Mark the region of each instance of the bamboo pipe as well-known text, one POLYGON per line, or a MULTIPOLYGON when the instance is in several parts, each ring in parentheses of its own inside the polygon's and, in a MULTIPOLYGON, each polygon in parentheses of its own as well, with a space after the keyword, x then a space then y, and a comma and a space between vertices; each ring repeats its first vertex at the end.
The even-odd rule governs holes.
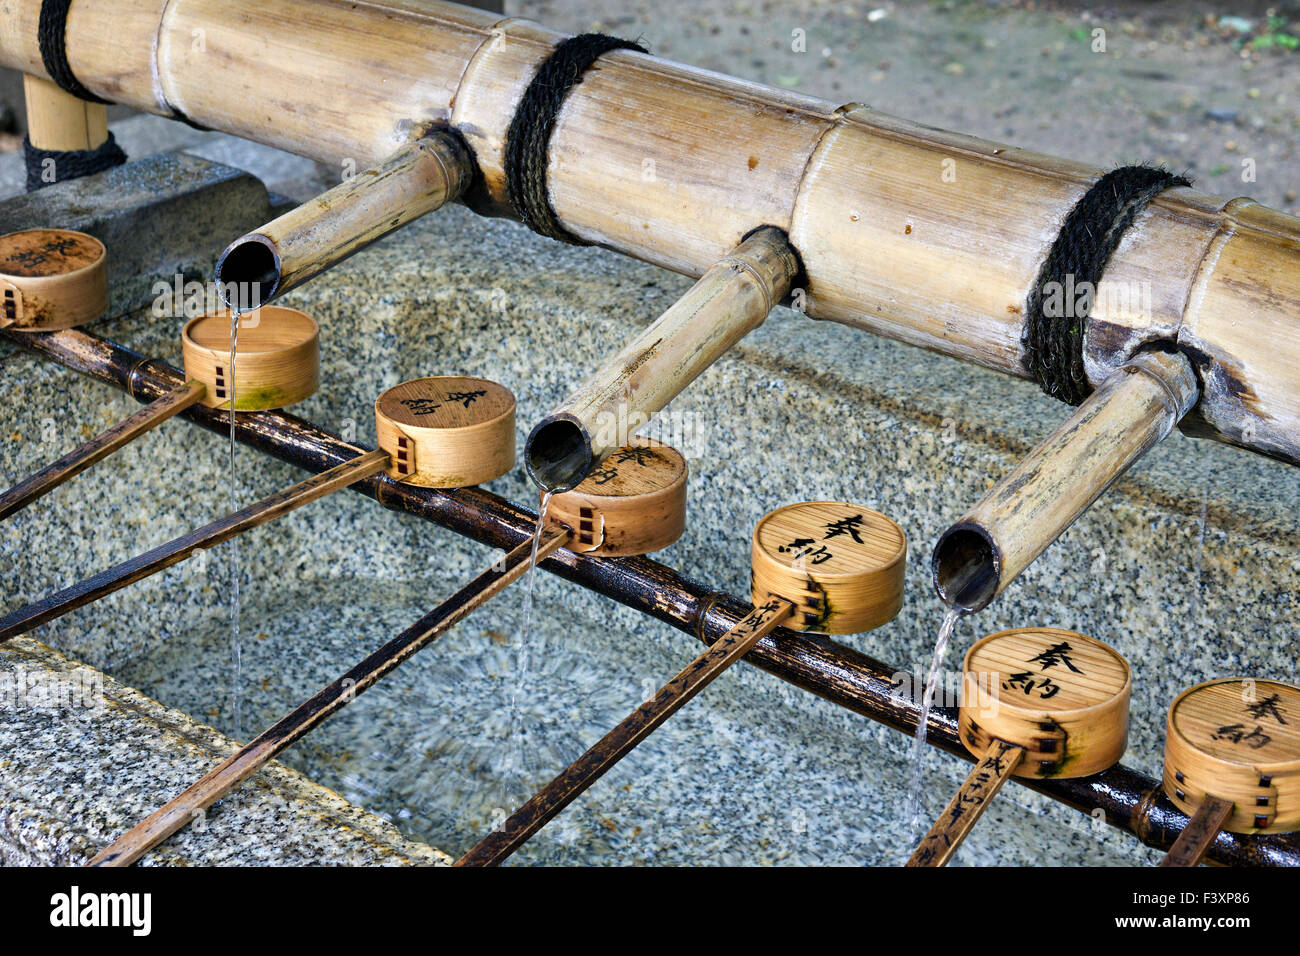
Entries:
POLYGON ((35 148, 50 151, 87 151, 96 149, 108 139, 107 106, 82 100, 66 92, 50 80, 30 73, 24 75, 24 89, 29 140, 35 148))
POLYGON ((201 383, 188 380, 137 411, 0 495, 0 520, 6 518, 158 425, 203 398, 207 388, 201 383))
MULTIPOLYGON (((910 736, 920 716, 918 703, 896 692, 899 670, 826 638, 780 628, 753 648, 744 660, 790 683, 910 736)), ((607 561, 563 549, 540 564, 541 568, 653 617, 705 643, 714 641, 743 618, 750 604, 685 578, 669 567, 643 556, 607 561)), ((1087 778, 1019 779, 1022 784, 1136 837, 1147 846, 1168 849, 1190 821, 1155 780, 1121 764, 1087 778)), ((378 475, 351 486, 391 510, 412 514, 494 548, 510 549, 533 536, 537 516, 479 487, 451 491, 413 486, 378 475)), ((147 402, 183 382, 181 373, 167 364, 82 331, 23 334, 0 330, 0 337, 147 402)), ((366 451, 291 414, 270 412, 240 415, 234 432, 242 443, 295 466, 319 472, 345 462, 366 451)), ((1224 831, 1207 853, 1215 863, 1251 866, 1300 866, 1300 837, 1294 834, 1239 834, 1224 831)), ((959 738, 955 710, 939 707, 928 712, 927 741, 944 751, 970 759, 959 738)), ((181 415, 217 434, 230 434, 227 414, 196 404, 181 415)))
POLYGON ((795 612, 795 604, 774 596, 760 606, 754 608, 716 642, 710 646, 669 682, 614 728, 454 864, 458 866, 498 866, 692 698, 795 612))
POLYGON ((0 642, 6 641, 188 558, 198 551, 205 550, 331 493, 384 470, 390 457, 382 451, 370 451, 201 528, 166 543, 38 601, 16 610, 0 618, 0 642))
POLYGON ((933 581, 938 594, 950 606, 974 612, 987 606, 1095 500, 1151 448, 1164 438, 1198 401, 1198 383, 1190 362, 1179 353, 1143 352, 1115 371, 1070 417, 1008 473, 976 505, 943 533, 934 549, 931 562, 933 581))
POLYGON ((531 478, 546 490, 565 490, 575 487, 610 453, 623 446, 693 380, 749 332, 761 325, 774 306, 786 295, 799 269, 798 258, 780 229, 764 225, 713 266, 678 301, 595 372, 556 411, 542 419, 528 437, 524 461, 531 478))
POLYGON ((411 627, 381 647, 236 752, 158 810, 127 831, 88 861, 90 866, 127 867, 175 833, 289 747, 508 586, 538 561, 568 543, 571 533, 567 529, 547 528, 534 556, 532 541, 522 542, 411 627))
MULTIPOLYGON (((548 196, 565 229, 584 239, 698 277, 761 222, 785 229, 806 267, 805 311, 1021 377, 1028 377, 1023 346, 1026 295, 1064 217, 1099 175, 1093 167, 939 130, 854 105, 835 104, 622 50, 603 55, 567 97, 549 143, 548 196)), ((506 134, 524 89, 562 35, 533 24, 431 0, 170 0, 118 0, 114 5, 75 3, 66 23, 67 57, 80 81, 99 95, 143 110, 190 121, 333 164, 352 158, 363 169, 443 123, 464 135, 482 174, 466 201, 481 213, 509 215, 503 166, 506 134), (248 36, 274 37, 274 43, 248 43, 248 36)), ((1108 265, 1085 330, 1084 359, 1093 386, 1150 342, 1174 341, 1194 360, 1205 394, 1183 428, 1296 463, 1300 448, 1300 220, 1245 199, 1225 200, 1180 187, 1161 194, 1135 221, 1108 265)), ((0 29, 0 64, 44 76, 36 32, 41 0, 12 0, 0 29)))
POLYGON ((228 245, 216 264, 216 280, 223 302, 246 311, 274 299, 405 224, 459 197, 474 176, 473 158, 457 133, 438 131, 398 149, 378 165, 360 173, 228 245))

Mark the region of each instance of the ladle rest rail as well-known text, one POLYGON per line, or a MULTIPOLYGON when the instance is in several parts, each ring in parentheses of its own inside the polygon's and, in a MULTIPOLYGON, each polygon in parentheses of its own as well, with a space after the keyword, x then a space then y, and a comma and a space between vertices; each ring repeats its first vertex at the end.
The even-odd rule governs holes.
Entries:
MULTIPOLYGON (((898 670, 828 639, 781 628, 758 643, 745 660, 803 689, 909 735, 918 721, 918 705, 893 689, 898 670)), ((667 623, 710 644, 736 624, 750 607, 746 602, 688 580, 669 567, 645 557, 609 559, 587 556, 562 549, 539 565, 544 569, 667 623)), ((1087 814, 1103 810, 1106 822, 1136 835, 1143 843, 1161 850, 1169 848, 1190 820, 1164 794, 1160 782, 1120 764, 1100 774, 1082 779, 1017 781, 1087 814)), ((380 475, 351 486, 391 509, 417 515, 489 546, 508 550, 529 537, 535 527, 536 515, 478 487, 448 491, 406 485, 380 475)), ((78 330, 22 334, 0 329, 0 335, 79 372, 122 389, 145 403, 182 383, 182 375, 166 363, 78 330)), ((239 414, 235 436, 246 445, 315 473, 351 460, 364 450, 295 416, 271 411, 239 414)), ((1226 865, 1300 866, 1300 834, 1242 835, 1224 832, 1215 840, 1205 859, 1226 865)), ((927 740, 944 751, 972 759, 958 739, 956 709, 934 708, 929 715, 927 740)), ((180 415, 220 434, 227 434, 230 420, 224 411, 193 405, 180 415)))

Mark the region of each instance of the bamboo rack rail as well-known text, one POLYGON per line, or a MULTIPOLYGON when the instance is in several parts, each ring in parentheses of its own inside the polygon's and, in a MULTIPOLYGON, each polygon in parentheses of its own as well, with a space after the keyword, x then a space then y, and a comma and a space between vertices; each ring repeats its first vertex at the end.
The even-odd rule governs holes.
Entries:
MULTIPOLYGON (((1020 377, 1029 377, 1024 345, 1027 295, 1062 221, 1100 174, 1088 166, 913 123, 854 104, 841 105, 688 67, 628 49, 603 55, 566 98, 549 139, 546 194, 563 227, 575 236, 697 278, 761 224, 784 229, 807 271, 801 305, 810 316, 838 321, 1020 377)), ((511 215, 505 178, 505 139, 525 89, 563 36, 526 21, 430 0, 120 0, 112 4, 72 3, 64 32, 67 59, 78 80, 97 96, 164 116, 183 119, 336 165, 371 167, 440 126, 457 129, 475 156, 479 172, 464 201, 483 215, 511 215)), ((1082 362, 1093 386, 1152 342, 1173 343, 1196 364, 1202 398, 1180 427, 1297 464, 1300 456, 1300 220, 1245 198, 1224 200, 1182 186, 1163 192, 1138 216, 1107 266, 1085 332, 1082 362)), ((37 31, 42 0, 10 0, 0 28, 0 64, 45 78, 37 31)))
MULTIPOLYGON (((845 708, 910 735, 915 729, 920 710, 910 696, 894 690, 898 670, 831 640, 780 628, 751 649, 744 661, 845 708)), ((740 621, 750 604, 692 581, 663 564, 641 556, 608 560, 562 549, 538 565, 548 571, 640 611, 710 644, 740 621)), ((1085 813, 1101 810, 1108 824, 1136 835, 1144 844, 1159 849, 1170 848, 1190 819, 1174 806, 1157 780, 1121 764, 1091 778, 1017 781, 1085 813)), ((406 485, 379 474, 350 486, 390 509, 413 514, 492 547, 509 550, 532 536, 537 516, 477 487, 450 491, 406 485)), ((0 331, 0 336, 147 402, 182 384, 182 374, 163 361, 148 358, 109 341, 80 331, 28 334, 0 331)), ((365 451, 297 417, 281 412, 242 413, 236 420, 236 436, 243 444, 310 471, 320 472, 348 461, 365 451)), ((1300 834, 1244 836, 1223 831, 1208 849, 1207 859, 1224 865, 1300 866, 1300 834)), ((942 750, 971 759, 958 739, 955 709, 936 707, 928 715, 927 740, 942 750)), ((221 435, 228 434, 229 420, 225 413, 197 405, 183 411, 181 416, 221 435)))

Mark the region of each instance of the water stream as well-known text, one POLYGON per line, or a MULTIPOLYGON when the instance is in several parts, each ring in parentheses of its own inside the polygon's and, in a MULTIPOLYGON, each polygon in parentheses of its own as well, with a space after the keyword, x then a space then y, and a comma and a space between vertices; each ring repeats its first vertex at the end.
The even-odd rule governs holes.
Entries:
POLYGON ((959 618, 966 612, 959 608, 949 608, 939 628, 921 701, 919 717, 914 739, 906 809, 906 815, 912 835, 911 844, 918 842, 928 828, 922 801, 922 778, 928 722, 944 657, 959 618))
MULTIPOLYGON (((233 738, 242 742, 242 711, 243 699, 242 676, 242 649, 240 631, 240 589, 239 585, 240 565, 239 536, 230 540, 229 560, 231 597, 230 613, 231 633, 233 720, 233 738)), ((236 379, 237 341, 241 315, 240 308, 232 308, 228 370, 229 420, 230 426, 228 464, 229 494, 229 509, 232 513, 238 509, 238 485, 236 465, 236 379)))
POLYGON ((531 652, 530 629, 535 571, 540 543, 544 528, 547 510, 554 491, 548 489, 542 495, 537 522, 533 535, 529 566, 525 574, 525 585, 519 639, 516 655, 516 674, 511 693, 507 722, 507 756, 502 777, 502 807, 509 815, 516 807, 511 804, 511 788, 515 777, 523 787, 526 783, 523 762, 525 728, 521 725, 520 702, 528 681, 531 652))

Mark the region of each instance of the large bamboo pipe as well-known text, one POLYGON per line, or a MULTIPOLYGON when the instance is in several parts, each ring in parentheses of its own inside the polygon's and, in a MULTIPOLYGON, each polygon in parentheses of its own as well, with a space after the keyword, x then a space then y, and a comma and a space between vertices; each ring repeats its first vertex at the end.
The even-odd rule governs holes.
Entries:
MULTIPOLYGON (((549 142, 548 190, 551 204, 569 233, 683 273, 699 276, 759 224, 784 228, 806 267, 805 311, 1026 378, 1023 345, 1027 294, 1066 214, 1099 175, 1095 168, 903 121, 853 104, 844 107, 620 49, 602 56, 567 97, 549 142)), ((505 136, 525 87, 562 36, 533 24, 431 0, 118 0, 114 4, 74 3, 67 19, 66 50, 74 74, 97 95, 144 110, 191 121, 324 161, 370 166, 443 123, 460 131, 475 154, 482 179, 466 201, 482 212, 508 214, 504 167, 505 136)), ((1085 333, 1084 359, 1093 386, 1151 341, 1175 342, 1194 361, 1204 386, 1202 401, 1183 427, 1295 463, 1300 457, 1300 220, 1245 199, 1227 201, 1179 187, 1163 193, 1136 218, 1105 270, 1085 333)), ((0 64, 44 76, 37 36, 40 0, 10 0, 0 28, 0 64)))
POLYGON ((292 289, 397 228, 459 197, 474 175, 473 159, 458 134, 440 130, 397 150, 378 165, 357 174, 260 228, 235 240, 222 254, 216 266, 216 281, 227 306, 253 309, 292 289))
MULTIPOLYGON (((897 692, 899 670, 824 637, 779 629, 748 652, 744 661, 841 706, 911 736, 920 717, 917 700, 897 692)), ((705 643, 712 643, 741 621, 750 604, 685 578, 671 568, 645 557, 626 557, 614 561, 562 549, 539 567, 655 618, 705 643)), ((1075 779, 1022 780, 1027 786, 1137 836, 1144 844, 1167 850, 1190 819, 1169 800, 1159 782, 1129 768, 1117 766, 1094 776, 1075 779)), ((492 547, 511 550, 535 532, 536 516, 479 487, 452 491, 409 485, 379 474, 350 486, 392 510, 413 514, 492 547)), ((32 334, 0 330, 0 337, 147 402, 185 382, 182 373, 166 364, 79 330, 32 334)), ((319 472, 347 462, 366 450, 283 411, 239 415, 234 431, 241 442, 295 466, 319 472)), ((1294 834, 1238 834, 1223 832, 1208 853, 1216 863, 1261 866, 1300 865, 1300 839, 1294 834)), ((927 742, 946 751, 970 759, 959 739, 955 709, 935 707, 927 713, 927 742)), ((231 422, 224 412, 198 404, 180 415, 222 436, 229 436, 231 422)))
POLYGON ((707 271, 701 279, 653 323, 605 363, 553 413, 542 420, 530 433, 524 454, 528 473, 545 489, 575 488, 608 454, 622 447, 684 388, 745 335, 762 324, 776 303, 785 297, 799 269, 798 259, 781 230, 763 226, 707 271))
POLYGON ((1199 388, 1190 362, 1179 353, 1143 352, 1114 372, 1067 420, 1008 473, 979 502, 940 537, 932 556, 933 582, 944 602, 971 612, 985 607, 1013 580, 1098 497, 1153 446, 1163 440, 1196 402, 1199 388))

